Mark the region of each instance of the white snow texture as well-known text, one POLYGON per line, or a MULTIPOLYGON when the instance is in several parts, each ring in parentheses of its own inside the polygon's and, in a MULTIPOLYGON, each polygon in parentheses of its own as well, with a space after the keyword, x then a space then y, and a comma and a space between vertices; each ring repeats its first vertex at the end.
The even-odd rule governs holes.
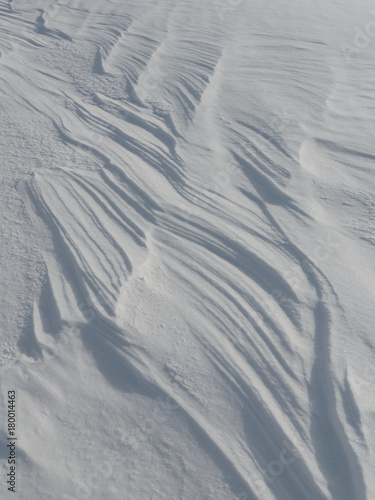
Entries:
POLYGON ((375 9, 369 0, 0 0, 0 197, 1 223, 0 262, 1 498, 77 500, 373 500, 375 496, 375 340, 374 336, 375 228, 375 89, 374 85, 375 9), (8 491, 8 390, 16 390, 16 493, 8 491))

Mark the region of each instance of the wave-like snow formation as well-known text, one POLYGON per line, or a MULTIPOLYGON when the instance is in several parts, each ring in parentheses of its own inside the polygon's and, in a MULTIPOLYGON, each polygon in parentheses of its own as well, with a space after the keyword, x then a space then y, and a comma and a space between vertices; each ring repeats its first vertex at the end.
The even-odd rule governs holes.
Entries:
POLYGON ((32 223, 35 247, 43 255, 45 278, 18 344, 19 353, 3 375, 7 385, 11 379, 18 392, 19 472, 18 498, 162 499, 359 500, 375 498, 372 388, 375 380, 373 327, 374 275, 374 100, 371 2, 363 1, 361 7, 331 0, 324 2, 197 0, 17 0, 0 3, 0 82, 2 118, 17 112, 19 145, 5 140, 3 170, 18 169, 15 186, 32 223), (355 39, 358 25, 367 38, 355 39))

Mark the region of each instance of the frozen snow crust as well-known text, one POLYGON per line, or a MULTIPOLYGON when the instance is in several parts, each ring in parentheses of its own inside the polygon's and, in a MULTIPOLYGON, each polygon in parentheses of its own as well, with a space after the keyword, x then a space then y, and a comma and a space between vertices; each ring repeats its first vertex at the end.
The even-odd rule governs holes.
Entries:
POLYGON ((374 458, 374 287, 375 201, 373 133, 375 126, 374 56, 375 18, 371 2, 227 0, 18 0, 0 2, 0 89, 1 175, 0 204, 2 215, 0 318, 3 329, 0 350, 2 401, 1 434, 6 443, 7 390, 17 391, 17 494, 7 492, 6 477, 9 467, 3 450, 1 497, 22 499, 247 500, 362 500, 375 498, 374 458))

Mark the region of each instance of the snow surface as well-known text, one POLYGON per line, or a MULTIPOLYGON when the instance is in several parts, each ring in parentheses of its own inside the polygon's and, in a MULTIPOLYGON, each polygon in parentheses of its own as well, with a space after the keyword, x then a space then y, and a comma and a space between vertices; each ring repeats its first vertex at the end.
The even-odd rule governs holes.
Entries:
POLYGON ((358 500, 375 498, 375 397, 374 285, 375 205, 374 159, 375 101, 374 74, 375 14, 371 0, 355 2, 332 0, 0 0, 0 12, 1 269, 0 320, 2 498, 35 499, 117 499, 358 500), (7 390, 17 390, 17 493, 6 491, 7 390))

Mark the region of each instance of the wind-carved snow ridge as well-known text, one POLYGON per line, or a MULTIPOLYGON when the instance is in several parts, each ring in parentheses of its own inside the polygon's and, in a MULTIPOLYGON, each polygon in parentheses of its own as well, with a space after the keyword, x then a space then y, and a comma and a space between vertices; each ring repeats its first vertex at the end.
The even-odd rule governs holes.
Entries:
MULTIPOLYGON (((333 131, 348 110, 335 97, 333 80, 341 65, 323 54, 318 34, 308 32, 311 20, 321 20, 319 11, 306 1, 301 12, 275 0, 276 19, 261 2, 143 1, 83 1, 27 3, 20 0, 9 4, 1 1, 0 16, 11 36, 0 34, 7 56, 0 59, 2 95, 43 120, 42 140, 35 135, 30 156, 37 156, 37 169, 16 186, 27 208, 45 264, 46 279, 23 339, 23 367, 18 381, 34 428, 42 424, 58 452, 57 462, 47 464, 44 452, 29 435, 21 444, 25 477, 48 475, 44 494, 58 491, 61 498, 115 498, 294 499, 363 500, 372 496, 370 411, 358 390, 359 352, 371 359, 374 349, 366 331, 366 300, 361 307, 361 330, 357 335, 341 267, 358 252, 369 263, 369 239, 356 241, 341 218, 344 185, 365 193, 366 163, 374 157, 357 144, 345 144, 339 152, 362 165, 353 173, 353 166, 339 170, 333 131), (109 463, 107 480, 92 481, 87 475, 87 456, 109 463), (47 398, 50 415, 35 407, 47 398), (160 401, 165 401, 169 410, 159 415, 160 401), (289 28, 300 23, 304 37, 289 28), (74 444, 85 431, 82 448, 74 444), (331 179, 343 175, 337 187, 331 179), (25 34, 16 35, 21 24, 25 34), (284 47, 293 55, 286 58, 284 47)), ((37 498, 39 486, 30 484, 30 498, 37 498)), ((362 274, 356 286, 370 286, 362 274)), ((327 11, 332 15, 337 7, 330 3, 327 11)))

